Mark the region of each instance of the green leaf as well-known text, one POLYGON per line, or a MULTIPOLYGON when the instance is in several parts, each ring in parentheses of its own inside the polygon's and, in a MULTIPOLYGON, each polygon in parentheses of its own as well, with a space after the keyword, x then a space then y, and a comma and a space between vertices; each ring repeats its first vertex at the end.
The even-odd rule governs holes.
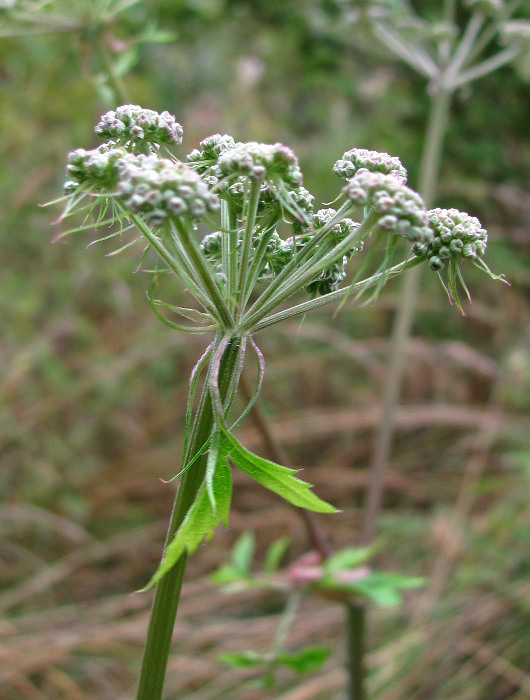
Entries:
POLYGON ((310 491, 311 485, 294 477, 296 470, 285 467, 255 455, 242 446, 223 426, 224 450, 237 467, 264 486, 273 491, 289 502, 296 506, 302 507, 316 512, 327 513, 337 512, 335 508, 321 499, 310 491))
POLYGON ((212 485, 217 509, 214 514, 207 490, 206 481, 201 485, 195 500, 174 537, 167 547, 162 560, 157 570, 143 590, 147 590, 152 587, 173 567, 184 552, 192 553, 204 537, 208 538, 212 536, 215 528, 220 521, 227 526, 232 490, 231 470, 227 460, 224 456, 218 460, 212 481, 212 485))
POLYGON ((279 655, 278 660, 280 663, 291 668, 299 673, 309 672, 320 668, 326 661, 330 654, 330 648, 322 646, 308 646, 295 653, 283 653, 279 655))
POLYGON ((239 571, 240 575, 248 576, 249 574, 255 550, 255 538, 252 532, 244 532, 238 539, 232 548, 231 557, 234 567, 239 571))
POLYGON ((347 591, 358 594, 371 600, 377 605, 386 606, 393 606, 398 605, 401 601, 400 589, 413 588, 418 587, 424 584, 424 579, 420 577, 413 577, 391 572, 372 572, 361 579, 353 581, 341 581, 325 580, 326 587, 347 591))
POLYGON ((330 575, 338 571, 342 571, 355 568, 362 564, 372 557, 380 546, 371 545, 371 546, 355 548, 346 548, 330 556, 324 563, 324 575, 330 575))
POLYGON ((246 650, 241 652, 227 653, 220 654, 218 657, 221 662, 229 666, 237 668, 242 668, 260 665, 266 662, 267 658, 258 652, 250 650, 246 650))
POLYGON ((211 581, 217 584, 226 584, 238 582, 245 583, 250 579, 243 575, 240 570, 232 564, 228 563, 224 563, 210 576, 211 581))
POLYGON ((291 541, 289 537, 283 536, 274 541, 268 548, 265 555, 263 568, 266 574, 273 574, 278 568, 282 559, 290 545, 291 541))

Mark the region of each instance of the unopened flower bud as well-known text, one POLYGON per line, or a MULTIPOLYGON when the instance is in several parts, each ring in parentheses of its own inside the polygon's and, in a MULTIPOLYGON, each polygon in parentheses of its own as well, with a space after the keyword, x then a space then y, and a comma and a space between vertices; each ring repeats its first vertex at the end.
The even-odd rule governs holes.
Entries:
POLYGON ((382 214, 379 220, 380 226, 412 241, 425 241, 433 239, 433 235, 428 226, 428 221, 423 202, 420 196, 391 174, 385 174, 361 168, 342 190, 344 195, 356 205, 371 208, 374 212, 382 214))
POLYGON ((252 179, 269 181, 277 183, 281 182, 286 186, 292 188, 300 187, 302 183, 302 176, 296 156, 289 148, 280 143, 270 145, 253 142, 237 144, 232 148, 226 150, 220 154, 217 163, 218 176, 224 178, 231 177, 246 176, 252 179))
POLYGON ((103 115, 95 128, 96 133, 103 138, 115 140, 118 145, 125 145, 128 149, 139 153, 144 152, 148 153, 157 150, 160 144, 168 144, 173 145, 181 142, 183 131, 182 127, 169 112, 165 111, 160 114, 153 110, 143 108, 138 105, 124 105, 119 107, 114 111, 110 111, 103 115))
POLYGON ((343 179, 350 180, 361 169, 365 169, 371 172, 379 172, 385 174, 391 174, 404 184, 407 182, 407 172, 399 159, 386 153, 382 153, 370 150, 358 148, 355 148, 344 153, 341 159, 336 162, 333 167, 333 172, 343 179))
POLYGON ((455 209, 446 209, 436 208, 427 212, 429 223, 433 236, 432 240, 425 246, 421 248, 414 246, 412 251, 420 257, 428 259, 432 269, 440 270, 445 266, 444 261, 455 260, 459 258, 466 258, 475 260, 484 254, 487 241, 487 232, 482 228, 478 219, 455 209))
POLYGON ((195 149, 187 156, 187 160, 194 169, 201 174, 205 173, 208 169, 217 164, 218 157, 227 150, 233 149, 236 145, 236 143, 232 136, 218 134, 214 134, 201 141, 199 145, 199 149, 195 149))

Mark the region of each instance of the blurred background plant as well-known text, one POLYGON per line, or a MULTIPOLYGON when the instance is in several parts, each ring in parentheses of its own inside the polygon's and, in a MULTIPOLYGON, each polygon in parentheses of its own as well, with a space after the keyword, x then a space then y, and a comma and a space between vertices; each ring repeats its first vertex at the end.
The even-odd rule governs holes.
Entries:
MULTIPOLYGON (((64 154, 86 140, 86 125, 121 100, 112 72, 131 101, 176 114, 192 144, 214 131, 233 133, 239 140, 286 141, 299 155, 309 188, 329 198, 337 186, 328 164, 354 145, 398 154, 417 183, 427 105, 424 81, 387 57, 369 34, 352 30, 346 42, 336 28, 344 3, 209 0, 90 3, 81 4, 4 2, 0 4, 1 234, 2 240, 2 489, 0 697, 11 698, 129 698, 136 679, 150 598, 126 595, 143 585, 157 563, 173 491, 157 480, 174 474, 189 374, 201 342, 169 332, 153 318, 144 296, 145 280, 130 281, 131 256, 106 260, 80 236, 51 246, 50 210, 36 206, 57 196, 64 179, 64 154), (104 46, 106 59, 95 49, 94 32, 104 46)), ((434 276, 425 270, 426 299, 420 298, 405 368, 402 402, 396 415, 397 436, 379 530, 393 543, 378 559, 378 566, 429 578, 426 589, 409 592, 399 614, 377 610, 369 632, 369 695, 375 698, 522 699, 530 694, 525 640, 530 632, 528 545, 530 540, 528 411, 530 402, 528 141, 528 66, 522 59, 515 68, 505 67, 455 93, 436 205, 454 205, 479 217, 490 233, 487 262, 510 278, 511 289, 470 275, 471 304, 465 320, 447 304, 434 276)), ((382 292, 376 313, 368 307, 350 314, 347 305, 333 319, 278 326, 261 347, 271 359, 263 396, 266 415, 296 466, 304 466, 319 494, 345 511, 325 532, 335 548, 351 546, 360 532, 369 458, 398 290, 391 284, 382 292)), ((308 548, 296 515, 242 479, 237 484, 230 531, 222 531, 193 561, 174 644, 187 649, 169 668, 167 698, 266 698, 248 684, 254 669, 219 670, 217 654, 269 648, 281 603, 274 592, 250 590, 233 598, 216 594, 205 576, 222 562, 242 529, 254 529, 258 562, 274 539, 289 533, 293 561, 308 548)), ((286 647, 325 644, 332 651, 322 667, 299 678, 279 669, 275 697, 340 698, 345 679, 338 606, 302 602, 286 647)), ((261 450, 259 434, 247 426, 241 441, 261 450)), ((457 4, 459 26, 469 19, 469 7, 457 4)), ((521 2, 514 17, 530 20, 529 8, 521 2)), ((428 17, 439 3, 416 3, 428 17)))

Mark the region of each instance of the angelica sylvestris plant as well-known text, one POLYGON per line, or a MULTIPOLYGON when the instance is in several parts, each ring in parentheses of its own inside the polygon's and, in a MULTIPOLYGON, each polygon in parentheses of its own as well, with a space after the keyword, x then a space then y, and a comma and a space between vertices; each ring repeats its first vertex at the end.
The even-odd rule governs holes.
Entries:
POLYGON ((159 113, 133 105, 125 105, 104 115, 94 130, 105 142, 93 150, 79 149, 69 153, 61 222, 81 214, 83 223, 65 232, 104 230, 99 240, 115 239, 120 242, 115 253, 136 245, 141 253, 141 265, 155 273, 147 297, 156 316, 173 329, 213 337, 191 374, 179 487, 162 561, 146 588, 157 584, 138 696, 152 700, 161 696, 166 663, 187 555, 221 523, 227 524, 232 490, 231 463, 291 503, 317 512, 333 513, 335 508, 322 500, 290 469, 250 453, 232 433, 257 399, 263 379, 264 361, 254 336, 281 320, 294 318, 330 302, 358 297, 371 287, 376 292, 389 279, 424 261, 439 274, 452 300, 460 307, 458 285, 467 292, 459 265, 468 261, 494 277, 483 260, 487 237, 478 220, 454 209, 426 211, 421 197, 406 185, 406 170, 396 157, 361 149, 350 149, 332 168, 344 182, 332 207, 315 208, 313 195, 304 188, 301 170, 294 152, 282 144, 238 143, 230 136, 217 134, 206 139, 183 160, 179 160, 167 149, 182 142, 182 128, 168 112, 159 113), (257 377, 252 399, 239 417, 232 410, 247 349, 257 362, 257 377), (155 297, 156 279, 164 272, 178 279, 195 302, 185 308, 155 297), (404 258, 395 260, 403 240, 409 242, 404 258))

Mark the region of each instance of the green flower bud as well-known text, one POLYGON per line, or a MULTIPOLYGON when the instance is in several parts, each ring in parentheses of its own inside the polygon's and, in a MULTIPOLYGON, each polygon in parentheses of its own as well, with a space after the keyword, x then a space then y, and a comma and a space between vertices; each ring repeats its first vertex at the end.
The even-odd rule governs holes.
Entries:
POLYGON ((282 183, 289 188, 299 188, 302 183, 302 176, 297 159, 292 150, 280 143, 270 145, 253 142, 237 144, 232 148, 226 150, 220 154, 217 163, 217 173, 220 178, 227 178, 245 176, 255 180, 272 182, 276 184, 282 183))
POLYGON ((65 184, 65 192, 70 194, 79 189, 100 189, 112 191, 116 187, 118 180, 118 173, 117 164, 121 158, 127 155, 127 151, 123 148, 110 148, 106 143, 98 148, 93 150, 78 149, 68 154, 67 159, 67 174, 70 179, 65 184))
POLYGON ((444 262, 437 256, 433 256, 429 258, 429 265, 431 270, 435 271, 439 271, 443 269, 444 267, 444 262))
POLYGON ((386 153, 382 153, 375 151, 360 148, 356 148, 344 153, 341 159, 336 162, 333 167, 333 172, 343 179, 350 180, 361 169, 365 169, 371 172, 379 172, 385 174, 391 174, 404 184, 407 182, 407 172, 399 159, 386 153))
POLYGON ((103 138, 115 140, 118 145, 125 145, 134 152, 152 152, 158 149, 161 144, 168 144, 172 145, 181 143, 183 131, 182 127, 169 112, 165 111, 161 113, 135 105, 124 105, 119 107, 114 111, 110 111, 103 115, 95 128, 95 132, 103 138))
POLYGON ((478 219, 455 209, 444 209, 436 208, 427 212, 430 228, 433 234, 433 239, 426 245, 420 248, 413 245, 413 252, 418 256, 428 259, 432 269, 440 270, 444 267, 444 261, 466 258, 476 260, 484 255, 487 242, 487 232, 482 228, 478 219), (433 256, 437 257, 435 263, 432 262, 433 256))
POLYGON ((356 205, 370 208, 374 211, 381 214, 379 225, 383 228, 415 242, 427 242, 432 240, 433 234, 429 227, 423 201, 418 194, 403 184, 401 180, 390 174, 374 172, 361 168, 342 190, 345 196, 356 205))
POLYGON ((187 160, 194 169, 201 174, 205 173, 209 169, 216 164, 220 155, 226 151, 232 149, 236 146, 235 140, 230 135, 213 134, 199 143, 200 149, 195 149, 187 156, 187 160))
POLYGON ((310 229, 310 223, 312 219, 314 210, 313 208, 314 196, 307 190, 303 187, 299 187, 289 191, 288 195, 291 206, 291 210, 284 211, 284 217, 287 222, 293 224, 293 234, 299 234, 307 233, 310 229))
POLYGON ((203 239, 200 246, 208 260, 213 263, 217 263, 221 262, 222 240, 222 231, 216 231, 206 235, 203 239))
POLYGON ((318 295, 323 295, 337 290, 346 276, 345 268, 348 261, 348 257, 344 256, 341 261, 335 262, 322 271, 318 277, 306 286, 307 291, 313 296, 318 295))
MULTIPOLYGON (((345 239, 351 233, 361 225, 349 218, 343 218, 340 222, 335 224, 327 233, 327 240, 334 245, 345 239)), ((336 210, 332 208, 326 208, 318 210, 313 219, 313 226, 316 234, 319 229, 323 228, 329 224, 337 214, 336 210)))
POLYGON ((132 213, 139 214, 149 223, 160 225, 167 219, 185 216, 196 219, 215 211, 219 208, 219 198, 213 194, 195 171, 185 164, 175 162, 169 159, 160 158, 154 154, 136 156, 129 154, 117 162, 119 180, 116 191, 125 205, 132 213))

